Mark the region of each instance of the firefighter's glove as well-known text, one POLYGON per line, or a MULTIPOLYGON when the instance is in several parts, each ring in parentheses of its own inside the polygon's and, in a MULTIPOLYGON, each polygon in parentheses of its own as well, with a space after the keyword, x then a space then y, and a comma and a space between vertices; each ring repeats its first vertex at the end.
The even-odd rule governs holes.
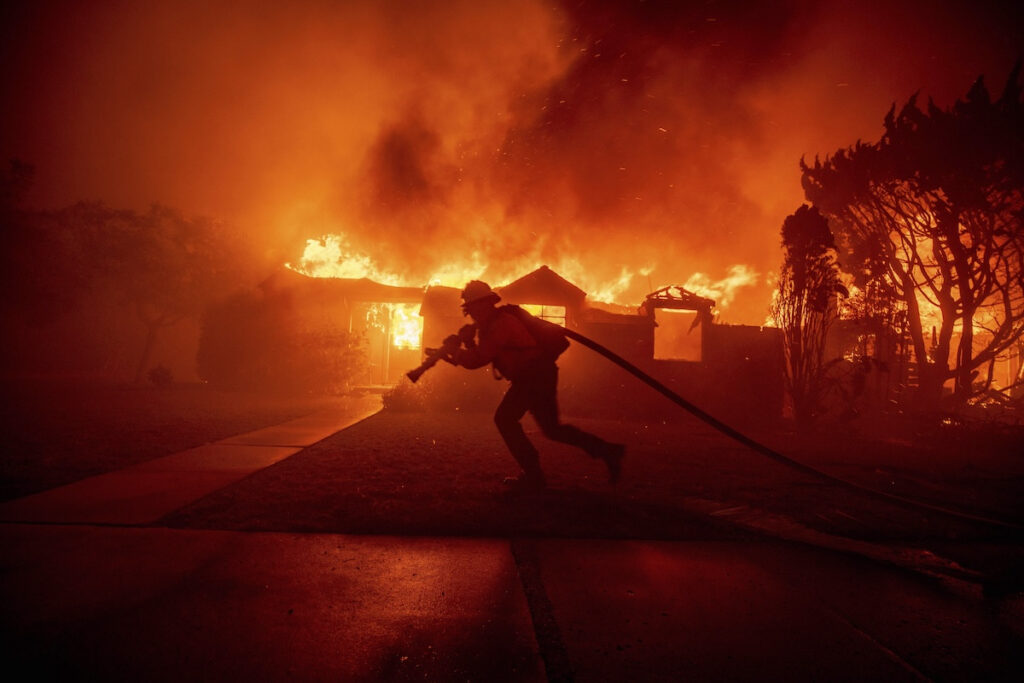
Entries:
POLYGON ((466 324, 459 329, 458 336, 461 342, 468 348, 474 346, 475 344, 476 325, 472 324, 466 324))
POLYGON ((462 341, 459 335, 453 333, 444 339, 442 347, 444 351, 447 355, 454 355, 460 348, 462 341))

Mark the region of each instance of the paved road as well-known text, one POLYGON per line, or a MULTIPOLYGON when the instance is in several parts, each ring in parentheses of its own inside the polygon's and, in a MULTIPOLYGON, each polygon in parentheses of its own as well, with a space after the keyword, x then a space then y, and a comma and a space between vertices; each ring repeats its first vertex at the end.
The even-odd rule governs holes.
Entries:
MULTIPOLYGON (((27 671, 22 680, 174 681, 501 680, 851 680, 1024 680, 1024 612, 1020 596, 987 600, 970 584, 899 569, 885 553, 867 558, 832 548, 783 541, 662 542, 555 539, 460 539, 172 530, 151 525, 170 510, 292 454, 365 416, 361 413, 305 418, 0 505, 0 599, 3 605, 3 657, 9 669, 27 671)), ((744 517, 746 526, 761 529, 766 520, 744 517)))
POLYGON ((913 573, 830 552, 777 542, 652 542, 630 541, 448 539, 174 530, 155 528, 7 524, 0 526, 5 663, 33 673, 24 680, 176 681, 531 680, 1022 680, 1022 633, 1013 631, 1013 617, 997 605, 959 594, 913 573))

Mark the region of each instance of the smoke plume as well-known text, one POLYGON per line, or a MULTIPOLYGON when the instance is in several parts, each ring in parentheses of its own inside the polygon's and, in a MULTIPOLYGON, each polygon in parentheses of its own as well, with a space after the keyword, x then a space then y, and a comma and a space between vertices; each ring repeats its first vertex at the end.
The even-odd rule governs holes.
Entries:
POLYGON ((797 161, 879 135, 885 110, 919 90, 944 104, 963 93, 981 72, 996 89, 1023 50, 1021 10, 983 3, 867 2, 628 2, 565 0, 560 5, 538 2, 332 2, 309 0, 302 2, 44 2, 5 10, 2 151, 38 166, 34 203, 53 207, 80 199, 102 199, 115 206, 143 207, 153 200, 235 221, 276 262, 296 261, 306 241, 334 233, 387 269, 423 280, 454 263, 484 264, 483 275, 498 284, 544 262, 591 291, 611 283, 623 303, 638 303, 647 290, 687 282, 698 273, 709 282, 724 282, 743 271, 746 284, 722 312, 730 322, 763 321, 771 270, 778 268, 780 223, 802 202, 797 161))

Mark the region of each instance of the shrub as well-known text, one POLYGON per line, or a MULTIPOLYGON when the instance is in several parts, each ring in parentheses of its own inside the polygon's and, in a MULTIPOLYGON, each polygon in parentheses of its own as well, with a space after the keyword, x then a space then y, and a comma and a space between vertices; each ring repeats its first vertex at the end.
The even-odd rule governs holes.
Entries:
POLYGON ((255 293, 245 292, 231 297, 210 308, 204 316, 197 359, 200 377, 214 385, 232 389, 337 394, 347 391, 358 371, 365 363, 362 336, 343 330, 334 324, 304 325, 280 302, 268 301, 255 293))
POLYGON ((382 395, 384 410, 403 413, 414 412, 424 412, 430 403, 429 394, 429 386, 425 384, 415 384, 405 381, 401 381, 382 395))

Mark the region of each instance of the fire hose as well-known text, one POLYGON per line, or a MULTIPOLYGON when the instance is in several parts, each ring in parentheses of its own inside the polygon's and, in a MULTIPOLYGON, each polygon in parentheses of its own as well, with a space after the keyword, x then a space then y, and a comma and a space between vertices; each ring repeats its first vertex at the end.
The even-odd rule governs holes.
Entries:
POLYGON ((425 372, 430 369, 440 361, 444 360, 450 363, 454 362, 448 350, 443 347, 439 348, 429 348, 425 349, 425 353, 426 357, 419 367, 407 372, 406 375, 412 383, 416 383, 425 372))
MULTIPOLYGON (((570 329, 563 328, 565 336, 597 353, 625 370, 694 416, 735 441, 768 458, 789 468, 849 490, 907 508, 927 510, 951 517, 1024 533, 1024 526, 962 511, 870 488, 842 478, 831 475, 792 459, 742 433, 685 399, 653 377, 617 354, 589 338, 570 329)), ((441 360, 453 363, 449 349, 443 348, 427 349, 427 357, 420 366, 406 373, 411 381, 415 382, 428 370, 441 360)))

